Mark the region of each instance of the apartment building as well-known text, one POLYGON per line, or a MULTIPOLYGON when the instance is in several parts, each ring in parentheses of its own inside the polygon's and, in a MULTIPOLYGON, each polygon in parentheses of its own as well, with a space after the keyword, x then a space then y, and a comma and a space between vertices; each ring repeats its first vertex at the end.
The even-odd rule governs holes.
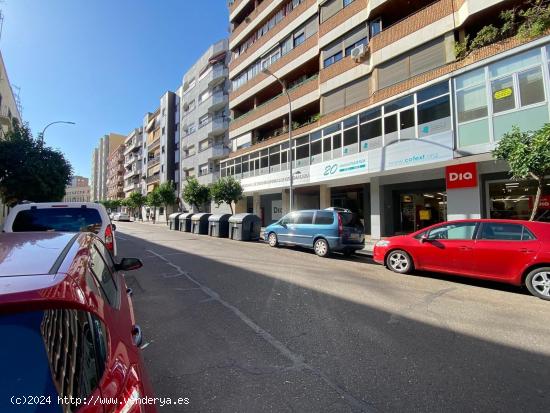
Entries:
POLYGON ((133 130, 126 138, 124 142, 124 189, 125 197, 128 197, 131 193, 136 192, 143 193, 143 186, 144 176, 143 172, 145 163, 143 155, 145 151, 143 143, 143 128, 140 127, 133 130))
MULTIPOLYGON (((220 159, 228 155, 230 150, 228 136, 229 119, 228 102, 229 84, 228 75, 228 65, 230 57, 228 50, 228 40, 224 39, 212 45, 208 49, 184 75, 182 85, 178 90, 181 110, 180 176, 183 184, 187 178, 195 176, 201 184, 211 184, 219 178, 220 170, 220 159)), ((191 209, 191 205, 184 205, 186 209, 191 209)))
POLYGON ((79 176, 73 176, 71 179, 71 184, 66 187, 65 195, 62 202, 90 202, 90 192, 89 179, 85 177, 79 176))
POLYGON ((124 190, 124 176, 125 172, 124 163, 124 156, 125 146, 123 142, 109 155, 107 162, 107 179, 106 183, 107 189, 107 200, 117 200, 124 199, 125 195, 124 190))
MULTIPOLYGON (((13 121, 22 122, 21 109, 18 94, 14 93, 14 89, 10 82, 1 52, 0 53, 0 139, 3 139, 7 132, 12 129, 13 121)), ((2 224, 4 219, 8 213, 8 207, 0 201, 0 224, 2 224)))
POLYGON ((107 199, 107 176, 108 160, 110 156, 124 141, 126 137, 122 135, 114 133, 109 133, 100 138, 98 146, 94 150, 92 154, 90 186, 90 198, 93 202, 107 199))
MULTIPOLYGON (((535 182, 510 180, 506 165, 492 159, 491 151, 502 135, 516 125, 525 130, 532 130, 549 121, 549 76, 550 35, 527 39, 509 37, 479 48, 463 58, 455 58, 454 44, 469 35, 471 40, 483 26, 497 21, 501 11, 519 5, 521 1, 477 0, 402 1, 396 0, 237 0, 229 4, 231 31, 229 46, 232 56, 229 71, 232 88, 229 101, 232 118, 228 134, 234 152, 221 163, 221 176, 234 176, 242 182, 246 197, 237 208, 261 215, 265 224, 273 222, 289 209, 289 181, 288 104, 284 92, 288 92, 292 102, 292 154, 295 209, 337 207, 348 208, 359 214, 372 238, 410 232, 447 219, 487 217, 526 218, 534 200, 535 182), (265 68, 280 79, 279 83, 265 68)), ((550 192, 547 188, 541 203, 541 214, 548 215, 550 192)))

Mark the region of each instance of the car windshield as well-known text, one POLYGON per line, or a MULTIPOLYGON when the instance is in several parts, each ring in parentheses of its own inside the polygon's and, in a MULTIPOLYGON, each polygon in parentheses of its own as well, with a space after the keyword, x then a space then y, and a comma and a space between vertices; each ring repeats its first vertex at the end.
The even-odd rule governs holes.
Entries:
MULTIPOLYGON (((77 410, 77 405, 60 405, 58 397, 87 397, 94 391, 99 382, 98 370, 96 364, 98 357, 94 342, 94 328, 91 322, 92 318, 86 312, 67 309, 46 310, 0 315, 0 337, 2 337, 2 350, 0 354, 0 412, 15 411, 9 402, 12 397, 26 397, 30 395, 38 395, 43 401, 40 407, 40 412, 73 412, 77 410)), ((24 409, 21 411, 31 411, 31 409, 24 409)))
POLYGON ((98 233, 102 225, 101 217, 98 210, 90 208, 39 208, 35 209, 23 210, 19 212, 15 218, 12 229, 13 232, 51 231, 70 232, 91 232, 98 233))
POLYGON ((345 227, 363 228, 363 225, 360 220, 357 214, 348 212, 339 212, 339 214, 342 218, 342 222, 345 227))

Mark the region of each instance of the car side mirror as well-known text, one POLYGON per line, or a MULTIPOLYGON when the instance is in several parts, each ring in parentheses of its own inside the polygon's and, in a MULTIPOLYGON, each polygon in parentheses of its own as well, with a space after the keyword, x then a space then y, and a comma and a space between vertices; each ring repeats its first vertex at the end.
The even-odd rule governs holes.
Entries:
POLYGON ((114 264, 117 271, 129 271, 138 269, 142 267, 143 265, 140 259, 136 258, 122 258, 120 262, 118 264, 114 264))
POLYGON ((420 239, 420 243, 430 242, 428 241, 431 239, 429 239, 427 234, 423 234, 420 239))
POLYGON ((287 227, 287 224, 284 222, 280 222, 280 225, 285 228, 287 227))
POLYGON ((115 224, 111 224, 112 226, 113 231, 116 231, 116 225, 115 224))

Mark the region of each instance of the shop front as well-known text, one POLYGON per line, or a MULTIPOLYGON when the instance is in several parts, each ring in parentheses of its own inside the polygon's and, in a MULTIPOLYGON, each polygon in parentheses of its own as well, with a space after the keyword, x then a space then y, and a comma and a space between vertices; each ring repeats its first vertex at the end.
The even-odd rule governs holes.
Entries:
MULTIPOLYGON (((531 212, 534 206, 537 189, 537 183, 533 180, 518 181, 505 179, 500 179, 496 180, 488 180, 485 184, 486 200, 487 202, 486 207, 488 218, 503 219, 518 219, 527 220, 531 217, 531 212)), ((544 187, 535 219, 540 221, 550 222, 550 185, 546 184, 544 187)))

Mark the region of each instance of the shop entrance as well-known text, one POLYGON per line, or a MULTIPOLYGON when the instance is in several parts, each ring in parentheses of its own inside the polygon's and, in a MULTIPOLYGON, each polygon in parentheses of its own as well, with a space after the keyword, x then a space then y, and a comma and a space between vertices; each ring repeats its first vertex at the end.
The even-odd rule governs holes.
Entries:
POLYGON ((445 222, 447 215, 447 197, 445 192, 429 192, 424 191, 420 192, 401 192, 399 195, 399 220, 396 226, 396 234, 405 234, 410 233, 440 222, 445 222))

